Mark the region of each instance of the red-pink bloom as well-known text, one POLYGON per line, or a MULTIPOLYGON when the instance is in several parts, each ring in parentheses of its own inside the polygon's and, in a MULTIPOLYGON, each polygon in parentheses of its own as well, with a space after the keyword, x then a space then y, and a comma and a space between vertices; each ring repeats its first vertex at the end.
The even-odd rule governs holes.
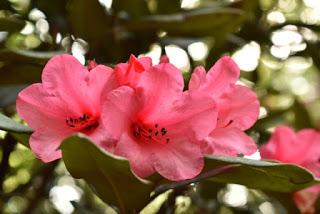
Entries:
POLYGON ((152 62, 151 58, 147 57, 136 58, 134 55, 131 55, 128 62, 126 63, 121 63, 116 65, 114 70, 116 78, 120 85, 127 85, 133 87, 134 89, 139 82, 142 74, 145 70, 146 70, 152 66, 152 62))
POLYGON ((61 157, 61 152, 58 148, 64 138, 74 132, 81 132, 86 134, 95 142, 100 145, 106 142, 107 136, 100 120, 101 104, 102 93, 106 93, 115 87, 116 84, 112 75, 113 70, 105 66, 99 65, 89 71, 76 60, 73 56, 64 54, 56 56, 49 60, 44 69, 42 75, 42 83, 33 84, 19 93, 16 104, 18 113, 34 131, 30 138, 30 146, 32 150, 42 161, 47 162, 52 161, 61 157))
POLYGON ((247 87, 235 84, 239 77, 241 72, 235 62, 230 57, 226 56, 218 60, 212 68, 207 73, 203 67, 197 67, 193 73, 189 85, 190 94, 197 93, 207 94, 217 102, 218 111, 217 126, 211 132, 202 145, 204 153, 209 154, 234 156, 240 153, 247 155, 254 153, 257 150, 256 145, 252 139, 243 132, 252 126, 258 118, 259 112, 259 102, 255 93, 247 87))
MULTIPOLYGON (((180 71, 172 65, 168 63, 161 63, 158 65, 147 68, 139 78, 134 88, 126 86, 123 86, 111 92, 104 103, 102 116, 104 125, 107 131, 113 134, 113 138, 118 139, 113 152, 117 155, 126 157, 129 161, 133 172, 140 177, 146 177, 157 171, 160 174, 170 180, 181 180, 194 177, 200 173, 204 164, 202 153, 198 143, 201 140, 209 134, 216 124, 216 110, 214 101, 206 96, 200 96, 183 92, 184 85, 182 75, 180 71)), ((132 75, 136 77, 136 72, 132 75)))
POLYGON ((313 129, 304 129, 296 133, 288 127, 282 126, 276 128, 270 139, 268 143, 260 147, 260 151, 261 157, 265 159, 271 159, 276 160, 287 163, 291 163, 300 165, 308 169, 312 172, 317 176, 320 177, 320 133, 313 129))
POLYGON ((294 193, 293 196, 294 201, 302 214, 315 214, 316 212, 315 206, 318 198, 320 197, 320 185, 316 185, 302 190, 294 193))
MULTIPOLYGON (((291 129, 282 125, 281 127, 277 127, 275 131, 272 135, 268 143, 264 145, 260 148, 260 154, 263 159, 267 159, 276 160, 287 163, 296 164, 304 167, 312 172, 315 176, 320 177, 320 132, 313 129, 304 129, 296 133, 291 129)), ((298 192, 294 193, 294 199, 298 207, 302 213, 314 213, 314 204, 316 200, 320 194, 320 185, 316 185, 298 192)))

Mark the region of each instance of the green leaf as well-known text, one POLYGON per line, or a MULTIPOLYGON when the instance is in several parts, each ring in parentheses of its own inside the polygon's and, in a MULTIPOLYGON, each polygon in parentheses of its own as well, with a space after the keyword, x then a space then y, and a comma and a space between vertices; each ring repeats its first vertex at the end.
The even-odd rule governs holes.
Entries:
POLYGON ((0 17, 0 31, 7 31, 11 32, 14 31, 18 31, 22 29, 24 27, 25 23, 25 22, 16 18, 12 16, 10 17, 0 17))
POLYGON ((41 74, 45 63, 52 57, 59 54, 64 53, 61 51, 39 51, 21 50, 9 48, 4 49, 0 50, 0 60, 4 62, 0 67, 0 73, 2 77, 0 79, 0 84, 28 84, 36 82, 40 82, 41 78, 41 74))
POLYGON ((143 208, 150 200, 150 194, 154 187, 154 184, 150 181, 139 179, 131 172, 129 162, 125 159, 114 156, 111 154, 102 150, 80 134, 78 135, 72 136, 64 140, 61 147, 63 155, 63 159, 68 170, 74 178, 82 178, 92 185, 94 189, 97 193, 106 203, 114 205, 119 208, 121 213, 129 213, 136 212, 143 208))
POLYGON ((181 5, 180 0, 157 0, 157 13, 162 14, 166 14, 179 12, 181 10, 180 3, 181 5))
POLYGON ((204 172, 211 170, 214 168, 220 167, 232 164, 241 164, 241 165, 216 176, 208 179, 208 181, 224 183, 232 183, 241 184, 251 188, 281 192, 293 192, 310 186, 315 184, 320 183, 320 180, 316 180, 311 173, 303 168, 296 165, 274 162, 253 160, 237 157, 211 156, 207 156, 205 159, 205 168, 204 172))
POLYGON ((32 133, 32 130, 28 127, 19 123, 4 115, 0 113, 0 130, 9 131, 9 132, 26 133, 32 133))
POLYGON ((17 95, 22 89, 26 87, 26 85, 0 85, 0 108, 6 107, 15 103, 15 102, 17 95))
MULTIPOLYGON (((142 180, 133 175, 130 169, 130 165, 126 159, 116 157, 102 150, 81 135, 70 137, 63 142, 62 146, 63 158, 67 168, 74 177, 78 178, 82 178, 92 185, 100 197, 106 202, 118 206, 122 212, 137 211, 147 204, 150 199, 150 194, 155 186, 151 181, 142 180)), ((311 173, 299 166, 274 162, 253 160, 237 157, 207 156, 205 159, 205 168, 199 177, 179 182, 169 182, 163 179, 161 183, 165 183, 156 187, 153 197, 170 189, 174 188, 178 188, 182 186, 203 181, 210 182, 242 184, 250 188, 281 192, 292 192, 320 183, 320 181, 315 179, 311 173)))
POLYGON ((4 60, 8 61, 11 61, 27 63, 31 63, 44 65, 50 58, 56 55, 62 54, 64 52, 60 51, 39 51, 25 50, 9 48, 5 48, 5 49, 0 50, 0 58, 3 62, 4 60))
MULTIPOLYGON (((242 10, 236 8, 218 7, 211 8, 203 8, 191 11, 166 15, 157 15, 147 16, 137 21, 132 21, 125 24, 126 28, 130 30, 154 30, 159 29, 167 32, 169 36, 203 36, 212 35, 216 36, 224 32, 230 32, 235 30, 235 26, 234 20, 238 20, 243 14, 242 10)), ((237 22, 236 26, 238 26, 237 22)))
POLYGON ((30 136, 31 133, 23 133, 11 132, 10 134, 21 144, 29 148, 30 148, 29 142, 30 136))
POLYGON ((0 68, 0 72, 1 76, 0 80, 0 84, 27 84, 31 83, 40 82, 41 78, 41 75, 43 66, 38 65, 34 64, 25 63, 13 62, 9 62, 0 68))
POLYGON ((127 17, 128 18, 132 20, 132 19, 136 19, 143 16, 147 14, 149 14, 148 5, 147 7, 147 2, 142 0, 129 0, 131 1, 125 0, 117 0, 112 2, 112 8, 116 13, 125 12, 127 17))

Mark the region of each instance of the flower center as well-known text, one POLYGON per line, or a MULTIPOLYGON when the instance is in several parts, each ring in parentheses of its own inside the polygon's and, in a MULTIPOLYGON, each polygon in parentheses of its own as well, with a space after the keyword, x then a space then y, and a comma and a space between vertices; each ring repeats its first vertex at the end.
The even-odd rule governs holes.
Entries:
POLYGON ((65 122, 66 122, 67 126, 68 126, 78 131, 85 133, 89 132, 95 128, 99 125, 98 121, 93 117, 87 114, 83 114, 83 115, 77 118, 75 117, 71 117, 67 118, 65 122))
POLYGON ((170 138, 168 136, 168 131, 165 127, 161 127, 157 124, 151 125, 146 125, 142 123, 137 122, 132 124, 132 132, 134 137, 140 141, 149 143, 152 142, 163 144, 167 144, 170 142, 170 138))

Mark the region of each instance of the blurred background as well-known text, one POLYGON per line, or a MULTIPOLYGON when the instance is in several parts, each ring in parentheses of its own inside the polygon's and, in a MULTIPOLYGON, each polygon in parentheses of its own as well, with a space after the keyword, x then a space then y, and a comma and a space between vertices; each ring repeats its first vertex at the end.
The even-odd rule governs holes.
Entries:
MULTIPOLYGON (((157 63, 161 55, 167 54, 171 62, 182 70, 187 83, 194 66, 201 65, 210 68, 218 58, 225 54, 231 55, 241 68, 241 78, 238 84, 244 84, 254 89, 257 93, 261 102, 260 119, 248 132, 259 144, 265 143, 274 127, 280 124, 288 124, 297 130, 308 127, 320 128, 320 81, 319 77, 320 61, 320 0, 262 0, 258 1, 250 0, 0 0, 0 112, 18 120, 14 106, 17 93, 31 83, 40 82, 41 70, 49 58, 62 52, 69 52, 84 64, 89 60, 94 59, 98 62, 112 66, 119 62, 127 61, 131 53, 137 56, 144 55, 152 57, 153 63, 157 63)), ((113 209, 99 200, 83 181, 73 179, 65 169, 63 162, 56 162, 46 165, 35 159, 32 153, 6 132, 0 132, 0 213, 115 213, 113 209)), ((256 213, 260 214, 299 213, 290 194, 282 194, 249 189, 243 186, 234 184, 210 186, 205 183, 195 185, 182 192, 170 195, 168 201, 162 204, 161 199, 143 213, 171 213, 256 213)), ((258 153, 249 158, 259 159, 258 153)), ((317 208, 320 214, 320 199, 317 208)))

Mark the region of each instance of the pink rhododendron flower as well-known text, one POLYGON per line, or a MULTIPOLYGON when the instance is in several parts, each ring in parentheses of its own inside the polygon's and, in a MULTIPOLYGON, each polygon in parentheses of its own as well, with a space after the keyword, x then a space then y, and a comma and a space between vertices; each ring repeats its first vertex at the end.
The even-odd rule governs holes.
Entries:
POLYGON ((261 157, 265 159, 271 159, 276 160, 287 163, 291 163, 300 165, 308 169, 312 172, 317 176, 320 177, 320 164, 319 160, 320 156, 320 133, 313 129, 304 129, 296 133, 288 127, 282 126, 276 128, 270 139, 268 143, 260 147, 260 151, 261 157))
POLYGON ((134 55, 131 55, 128 62, 127 63, 123 63, 117 64, 114 70, 115 74, 116 77, 120 85, 127 85, 132 87, 136 87, 136 86, 140 80, 141 76, 141 72, 142 73, 146 70, 152 66, 152 62, 151 58, 147 57, 136 58, 134 55))
POLYGON ((320 197, 320 185, 316 185, 302 190, 294 193, 293 198, 297 206, 302 214, 315 214, 316 212, 315 206, 318 198, 320 197))
MULTIPOLYGON (((204 164, 203 156, 200 148, 198 142, 208 135, 215 126, 217 118, 217 114, 214 101, 207 96, 200 96, 183 92, 184 85, 182 75, 180 71, 172 65, 168 63, 161 63, 158 65, 146 68, 134 87, 123 86, 111 92, 104 103, 103 112, 103 123, 107 131, 113 134, 113 138, 118 139, 113 152, 117 155, 124 156, 129 160, 132 171, 137 175, 141 177, 146 177, 157 171, 160 174, 170 180, 181 180, 194 177, 200 173, 204 164)), ((126 74, 131 78, 138 74, 126 74)), ((121 65, 124 67, 130 67, 130 60, 128 65, 121 65)))
POLYGON ((19 93, 16 104, 18 113, 34 131, 30 138, 30 146, 32 150, 39 158, 45 162, 52 161, 61 157, 61 152, 58 148, 64 138, 74 132, 81 132, 86 134, 95 142, 100 145, 104 143, 107 138, 106 133, 102 126, 100 119, 102 93, 107 92, 114 88, 116 84, 112 75, 113 69, 101 65, 95 66, 89 71, 76 60, 73 56, 64 54, 56 56, 49 60, 44 69, 42 75, 42 83, 33 84, 19 93))
MULTIPOLYGON (((306 168, 312 172, 315 176, 320 177, 320 132, 312 129, 304 129, 296 133, 291 129, 287 127, 282 126, 277 128, 272 135, 268 143, 264 145, 260 148, 260 154, 262 158, 267 159, 276 160, 287 163, 297 164, 302 166, 306 168)), ((302 213, 313 213, 312 210, 314 210, 314 204, 320 193, 320 185, 316 185, 298 192, 294 193, 294 199, 298 207, 302 213)))
POLYGON ((254 153, 257 150, 256 145, 252 139, 243 132, 252 126, 258 118, 259 112, 259 102, 255 93, 247 87, 235 84, 239 77, 241 72, 235 62, 230 57, 226 56, 219 59, 206 75, 205 69, 201 66, 196 68, 193 73, 189 85, 189 90, 191 94, 201 93, 203 94, 207 94, 214 99, 217 104, 218 110, 217 126, 211 132, 204 142, 203 147, 204 153, 209 154, 234 156, 240 153, 247 155, 254 153))

